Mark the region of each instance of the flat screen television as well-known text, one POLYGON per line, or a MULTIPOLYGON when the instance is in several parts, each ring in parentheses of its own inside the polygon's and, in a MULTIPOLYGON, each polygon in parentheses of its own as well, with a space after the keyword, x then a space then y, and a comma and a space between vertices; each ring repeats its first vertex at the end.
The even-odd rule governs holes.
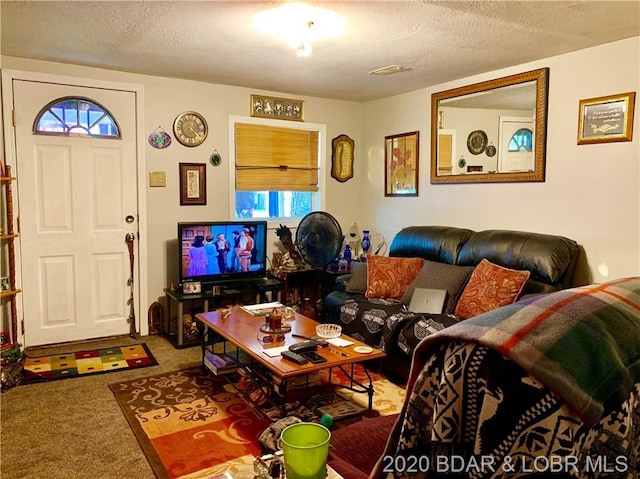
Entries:
POLYGON ((267 221, 246 221, 178 222, 178 243, 180 259, 179 266, 179 283, 200 282, 203 291, 210 290, 212 286, 235 280, 262 278, 266 276, 267 221))

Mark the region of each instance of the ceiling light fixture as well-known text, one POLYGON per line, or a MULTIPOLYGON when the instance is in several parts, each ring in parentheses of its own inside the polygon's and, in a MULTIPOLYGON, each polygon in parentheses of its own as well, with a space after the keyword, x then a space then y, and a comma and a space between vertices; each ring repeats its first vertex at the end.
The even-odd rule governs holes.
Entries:
POLYGON ((326 9, 311 6, 301 3, 288 3, 277 8, 257 13, 252 20, 255 28, 267 34, 284 40, 291 48, 295 49, 297 56, 302 57, 309 56, 312 50, 311 42, 338 36, 344 32, 344 22, 342 17, 326 9))
POLYGON ((307 57, 312 53, 312 48, 309 42, 304 39, 309 37, 308 33, 314 25, 314 21, 307 21, 307 31, 305 35, 302 35, 300 43, 296 46, 296 56, 301 57, 307 57))
POLYGON ((311 55, 312 49, 311 45, 307 42, 302 42, 297 46, 296 51, 296 56, 301 57, 307 57, 311 55))

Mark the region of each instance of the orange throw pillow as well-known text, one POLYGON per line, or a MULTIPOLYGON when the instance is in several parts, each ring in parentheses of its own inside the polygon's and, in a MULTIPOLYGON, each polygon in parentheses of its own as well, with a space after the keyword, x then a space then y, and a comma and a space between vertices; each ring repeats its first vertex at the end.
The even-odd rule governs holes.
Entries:
POLYGON ((494 264, 483 258, 472 273, 469 281, 462 293, 455 310, 456 315, 466 319, 476 316, 514 302, 519 298, 530 276, 530 272, 510 269, 494 264))
POLYGON ((389 257, 367 254, 367 289, 365 295, 368 298, 380 298, 400 300, 408 287, 413 281, 424 265, 424 260, 421 258, 411 258, 389 257))

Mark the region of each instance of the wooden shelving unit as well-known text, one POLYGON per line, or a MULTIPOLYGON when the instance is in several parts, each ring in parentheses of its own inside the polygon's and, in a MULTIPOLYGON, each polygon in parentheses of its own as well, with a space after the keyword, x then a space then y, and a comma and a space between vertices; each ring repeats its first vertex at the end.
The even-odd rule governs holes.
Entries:
POLYGON ((15 232, 14 225, 13 196, 12 183, 17 179, 11 175, 11 166, 6 166, 6 176, 0 176, 0 182, 5 191, 5 195, 6 233, 4 230, 0 236, 0 240, 2 243, 2 253, 3 255, 6 247, 9 270, 9 289, 0 291, 0 298, 8 298, 10 303, 11 317, 11 340, 14 345, 17 341, 17 332, 18 328, 17 313, 17 295, 22 291, 16 288, 15 240, 20 235, 15 232))

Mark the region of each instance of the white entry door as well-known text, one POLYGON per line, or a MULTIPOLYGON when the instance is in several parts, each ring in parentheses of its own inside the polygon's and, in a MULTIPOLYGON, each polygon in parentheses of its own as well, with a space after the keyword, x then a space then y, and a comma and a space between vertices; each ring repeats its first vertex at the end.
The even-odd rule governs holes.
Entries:
POLYGON ((527 129, 533 133, 534 125, 533 119, 528 118, 500 117, 500 145, 498 157, 498 172, 534 171, 534 157, 533 144, 531 149, 522 149, 509 151, 509 146, 511 139, 516 132, 522 129, 527 129))
MULTIPOLYGON (((19 209, 24 335, 25 346, 30 346, 125 334, 130 331, 129 321, 131 288, 127 283, 131 273, 130 257, 125 235, 138 230, 136 159, 136 93, 104 89, 19 80, 13 80, 15 118, 16 170, 19 209), (51 102, 64 97, 84 97, 105 108, 116 121, 121 133, 121 139, 83 136, 34 135, 34 122, 40 110, 51 102)), ((138 257, 137 239, 134 243, 134 256, 138 257)), ((138 266, 135 260, 134 278, 138 278, 138 266)), ((136 292, 133 304, 138 304, 136 292)))

